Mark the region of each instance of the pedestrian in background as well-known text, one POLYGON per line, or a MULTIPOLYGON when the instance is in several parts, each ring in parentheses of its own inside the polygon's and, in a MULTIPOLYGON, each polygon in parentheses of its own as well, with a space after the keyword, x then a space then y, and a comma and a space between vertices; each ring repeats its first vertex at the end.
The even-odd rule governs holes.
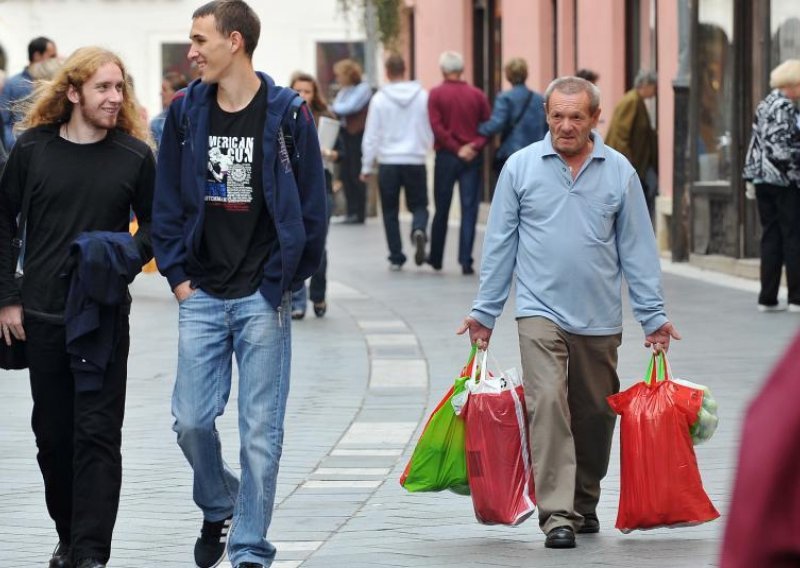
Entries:
POLYGON ((509 156, 520 149, 543 138, 547 131, 544 109, 544 100, 540 94, 526 87, 525 82, 528 76, 528 66, 523 58, 511 58, 504 67, 505 76, 513 88, 497 95, 490 120, 480 124, 478 130, 480 134, 487 137, 499 134, 501 143, 495 155, 494 168, 498 175, 509 156))
POLYGON ((162 111, 151 120, 150 125, 151 134, 157 147, 160 141, 169 107, 177 92, 187 87, 188 83, 187 79, 182 73, 175 71, 168 71, 163 76, 161 84, 160 96, 162 107, 162 111))
MULTIPOLYGON (((321 264, 310 278, 308 288, 304 286, 293 293, 291 314, 293 319, 302 319, 305 315, 308 297, 311 301, 315 317, 323 317, 327 311, 326 297, 328 256, 327 247, 323 252, 321 264)), ((312 75, 302 72, 295 72, 290 79, 290 88, 298 92, 312 111, 317 126, 321 117, 335 118, 328 105, 316 79, 312 75)), ((333 182, 332 165, 340 160, 341 150, 341 137, 338 137, 333 149, 321 148, 321 152, 325 166, 324 172, 327 200, 327 218, 329 226, 334 204, 333 197, 333 182)))
POLYGON ((548 548, 574 548, 576 533, 595 533, 601 530, 596 510, 600 495, 600 482, 606 475, 616 418, 605 398, 620 391, 616 369, 622 329, 622 281, 627 282, 634 315, 645 332, 645 346, 666 351, 672 338, 681 338, 665 314, 658 253, 637 174, 622 155, 607 147, 595 129, 600 115, 599 90, 589 82, 574 76, 553 80, 544 94, 549 133, 544 139, 512 155, 498 180, 486 230, 478 295, 458 334, 469 331, 470 340, 485 350, 516 275, 516 308, 539 521, 548 548))
POLYGON ((580 68, 575 74, 576 77, 582 78, 596 85, 599 79, 599 74, 593 70, 585 68, 580 68))
POLYGON ((352 59, 344 59, 336 63, 333 68, 336 80, 340 88, 331 106, 332 110, 341 121, 343 128, 341 135, 344 154, 340 172, 346 201, 346 213, 345 224, 361 224, 365 223, 367 194, 366 185, 360 178, 362 158, 362 143, 369 103, 372 96, 372 88, 362 78, 362 70, 360 65, 352 59))
POLYGON ((36 37, 28 45, 28 53, 29 63, 23 71, 7 79, 4 87, 0 95, 0 113, 4 127, 3 136, 3 142, 6 150, 10 151, 16 138, 14 127, 22 118, 22 114, 15 108, 15 104, 29 96, 33 90, 33 78, 30 73, 31 67, 38 62, 48 59, 57 58, 57 48, 53 41, 45 37, 36 37))
POLYGON ((150 226, 155 166, 145 123, 139 118, 130 93, 125 66, 117 56, 101 48, 87 47, 73 53, 52 81, 40 83, 21 124, 25 130, 13 148, 0 184, 0 327, 7 344, 11 335, 26 342, 33 403, 32 421, 48 512, 56 526, 59 542, 48 565, 52 568, 103 568, 108 561, 119 502, 122 472, 121 442, 127 380, 130 298, 124 283, 121 290, 107 284, 107 292, 126 299, 106 311, 99 309, 99 329, 87 344, 92 356, 76 357, 74 337, 82 337, 81 318, 69 316, 68 309, 83 305, 73 272, 85 273, 85 259, 97 258, 90 271, 93 287, 106 289, 102 282, 128 282, 152 256, 150 226), (14 278, 16 259, 11 244, 17 217, 26 202, 24 277, 21 292, 14 278), (93 233, 91 253, 84 252, 76 259, 69 251, 91 231, 110 231, 120 243, 105 255, 97 256, 109 243, 93 233), (127 232, 131 207, 140 219, 140 228, 133 239, 127 232), (124 256, 132 265, 129 272, 117 272, 115 260, 124 256))
POLYGON ((440 57, 439 63, 444 82, 431 90, 428 105, 429 116, 434 137, 434 148, 436 152, 434 172, 434 194, 435 212, 431 230, 431 241, 428 262, 435 270, 441 270, 454 185, 458 181, 461 212, 461 224, 459 234, 458 261, 464 275, 474 274, 472 251, 474 243, 481 189, 481 153, 488 139, 477 132, 479 124, 489 119, 491 112, 488 100, 485 93, 461 80, 464 68, 463 57, 458 52, 446 51, 440 57))
POLYGON ((171 403, 177 440, 193 471, 194 500, 204 517, 193 560, 199 568, 218 566, 227 553, 233 568, 256 568, 272 565, 277 549, 266 537, 273 515, 291 368, 291 296, 320 265, 327 227, 325 183, 319 143, 311 113, 296 91, 276 86, 270 77, 254 70, 252 58, 260 37, 260 20, 251 7, 241 0, 213 0, 193 12, 188 57, 198 65, 202 81, 190 83, 183 98, 172 103, 164 128, 158 158, 153 233, 158 268, 167 279, 179 305, 178 369, 171 403), (241 476, 235 474, 223 459, 216 420, 225 410, 232 386, 231 362, 235 354, 238 367, 238 404, 241 476), (197 188, 197 171, 205 172, 204 186, 197 188))
POLYGON ((606 144, 625 155, 637 171, 645 196, 651 223, 655 228, 655 200, 658 193, 657 177, 658 169, 658 141, 656 132, 652 127, 649 114, 644 100, 654 97, 657 91, 657 75, 652 71, 641 70, 636 76, 633 89, 629 90, 615 107, 605 141, 606 144))
POLYGON ((758 298, 758 310, 764 312, 772 312, 786 309, 777 301, 783 266, 785 265, 788 290, 788 309, 793 312, 800 312, 800 133, 797 104, 800 100, 800 59, 790 59, 773 68, 770 77, 771 91, 757 106, 742 176, 750 184, 754 185, 760 222, 762 227, 760 273, 761 289, 758 298))
POLYGON ((406 66, 402 56, 393 53, 385 60, 385 71, 389 82, 375 94, 369 107, 362 147, 363 153, 361 175, 362 181, 367 182, 373 172, 374 164, 378 162, 378 179, 384 228, 389 252, 390 270, 399 271, 407 260, 403 250, 399 219, 399 205, 401 187, 405 191, 406 205, 412 215, 411 238, 415 251, 414 259, 417 266, 424 264, 427 238, 428 208, 426 160, 433 138, 428 115, 428 94, 417 81, 405 80, 406 66))

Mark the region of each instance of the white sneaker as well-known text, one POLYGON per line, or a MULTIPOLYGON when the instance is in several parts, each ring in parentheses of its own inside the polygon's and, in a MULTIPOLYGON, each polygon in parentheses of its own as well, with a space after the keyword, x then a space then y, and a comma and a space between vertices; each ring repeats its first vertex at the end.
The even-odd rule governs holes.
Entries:
MULTIPOLYGON (((787 310, 785 305, 779 304, 772 305, 758 304, 758 312, 778 312, 787 310)), ((790 305, 789 308, 790 311, 800 311, 800 306, 796 305, 790 305)))
POLYGON ((790 303, 789 305, 788 303, 788 310, 789 312, 800 313, 800 304, 794 304, 790 303))

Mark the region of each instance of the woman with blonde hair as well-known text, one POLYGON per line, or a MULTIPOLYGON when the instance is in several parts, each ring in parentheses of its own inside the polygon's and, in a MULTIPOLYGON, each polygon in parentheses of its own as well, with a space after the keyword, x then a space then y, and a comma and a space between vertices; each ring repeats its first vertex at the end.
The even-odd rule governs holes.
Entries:
POLYGON ((119 502, 122 471, 120 449, 127 377, 130 300, 127 285, 152 256, 150 230, 155 171, 153 152, 145 142, 149 135, 135 108, 124 65, 116 55, 102 48, 86 47, 71 55, 51 81, 39 83, 22 122, 24 129, 13 147, 0 181, 0 342, 24 341, 33 401, 31 422, 38 450, 37 459, 44 482, 46 506, 58 534, 58 543, 48 565, 52 568, 103 568, 108 561, 119 502), (18 217, 24 229, 24 278, 20 289, 14 277, 19 247, 14 245, 18 217), (140 229, 133 238, 127 232, 131 207, 139 219, 140 229))
POLYGON ((347 205, 347 216, 344 222, 348 224, 363 224, 366 216, 366 185, 360 179, 362 152, 362 142, 369 103, 372 95, 372 90, 369 84, 363 81, 361 66, 351 58, 336 62, 333 69, 337 82, 341 87, 332 104, 332 110, 340 118, 343 128, 341 134, 344 154, 341 174, 347 205))
POLYGON ((750 142, 745 159, 743 174, 750 195, 753 185, 762 230, 760 271, 761 289, 758 299, 758 310, 764 312, 772 312, 787 309, 777 301, 783 267, 785 264, 788 293, 788 310, 800 313, 800 133, 797 104, 800 100, 800 59, 791 59, 779 64, 770 74, 770 85, 773 90, 757 105, 750 142))

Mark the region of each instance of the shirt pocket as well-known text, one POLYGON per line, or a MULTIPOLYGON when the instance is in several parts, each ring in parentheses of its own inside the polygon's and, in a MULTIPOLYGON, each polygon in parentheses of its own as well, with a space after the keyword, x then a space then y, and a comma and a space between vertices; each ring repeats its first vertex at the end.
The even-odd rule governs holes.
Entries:
POLYGON ((587 225, 587 236, 591 242, 608 242, 613 238, 615 217, 617 208, 615 206, 586 199, 586 204, 584 217, 587 225))

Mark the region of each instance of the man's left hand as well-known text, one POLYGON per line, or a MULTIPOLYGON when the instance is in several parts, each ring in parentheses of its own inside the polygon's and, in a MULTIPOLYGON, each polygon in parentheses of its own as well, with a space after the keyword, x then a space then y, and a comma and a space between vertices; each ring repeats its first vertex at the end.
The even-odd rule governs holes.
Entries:
POLYGON ((658 329, 645 337, 644 347, 651 348, 654 353, 664 352, 665 354, 668 351, 671 339, 681 340, 681 337, 677 330, 671 322, 667 322, 658 329))
POLYGON ((371 177, 371 173, 361 173, 359 176, 359 180, 363 183, 369 183, 370 177, 371 177))

